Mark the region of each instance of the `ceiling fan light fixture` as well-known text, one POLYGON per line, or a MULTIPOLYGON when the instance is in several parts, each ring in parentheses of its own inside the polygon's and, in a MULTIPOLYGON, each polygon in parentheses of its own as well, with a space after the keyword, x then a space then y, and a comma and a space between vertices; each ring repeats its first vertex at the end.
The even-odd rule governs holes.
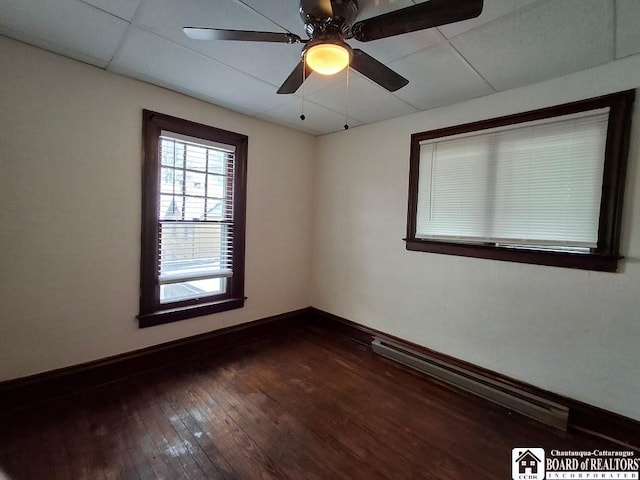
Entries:
POLYGON ((307 66, 317 73, 324 75, 332 75, 341 71, 349 65, 352 56, 351 49, 345 42, 338 43, 318 43, 310 46, 305 51, 305 59, 307 66))
POLYGON ((393 92, 405 86, 410 81, 358 48, 353 49, 344 41, 352 39, 361 42, 367 42, 432 28, 478 17, 483 10, 484 0, 433 0, 420 2, 358 21, 358 0, 299 0, 299 11, 308 40, 288 31, 272 32, 194 27, 184 27, 183 31, 190 38, 198 40, 224 40, 252 42, 266 42, 291 44, 304 43, 301 59, 277 91, 278 94, 294 94, 313 70, 323 75, 333 75, 349 67, 358 72, 389 92, 393 92))

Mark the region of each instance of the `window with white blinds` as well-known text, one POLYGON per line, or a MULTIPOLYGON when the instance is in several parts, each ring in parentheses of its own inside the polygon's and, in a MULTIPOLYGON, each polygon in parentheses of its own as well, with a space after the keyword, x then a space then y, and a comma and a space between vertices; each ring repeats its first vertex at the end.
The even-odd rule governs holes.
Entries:
POLYGON ((161 161, 159 204, 159 267, 160 301, 164 303, 224 292, 226 278, 233 276, 233 178, 235 147, 211 142, 163 131, 159 143, 159 157, 161 161))
POLYGON ((507 126, 477 133, 465 134, 423 142, 420 146, 420 157, 416 236, 420 238, 498 243, 580 251, 597 247, 604 160, 609 108, 545 120, 507 126))
POLYGON ((143 110, 143 169, 142 204, 141 281, 139 327, 146 327, 244 307, 244 259, 246 212, 246 170, 248 150, 248 136, 155 112, 143 110))
POLYGON ((635 91, 631 90, 522 113, 412 134, 411 141, 406 249, 416 251, 612 272, 618 269, 625 178, 635 91))

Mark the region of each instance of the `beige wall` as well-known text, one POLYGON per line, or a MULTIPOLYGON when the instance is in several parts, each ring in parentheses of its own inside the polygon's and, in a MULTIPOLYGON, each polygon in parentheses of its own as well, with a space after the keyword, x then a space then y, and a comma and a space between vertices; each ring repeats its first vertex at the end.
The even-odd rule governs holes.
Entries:
POLYGON ((619 273, 613 274, 405 251, 405 243, 410 134, 562 103, 640 86, 640 55, 614 63, 547 82, 319 138, 314 171, 314 209, 312 273, 312 306, 547 389, 640 420, 640 348, 640 171, 640 118, 637 100, 625 204, 622 251, 626 258, 619 273))
POLYGON ((308 135, 266 123, 157 87, 109 73, 0 37, 0 381, 100 358, 308 306, 312 155, 316 139, 308 135), (139 278, 141 178, 141 125, 144 108, 242 133, 249 136, 246 277, 247 302, 243 309, 146 329, 137 328, 139 278))

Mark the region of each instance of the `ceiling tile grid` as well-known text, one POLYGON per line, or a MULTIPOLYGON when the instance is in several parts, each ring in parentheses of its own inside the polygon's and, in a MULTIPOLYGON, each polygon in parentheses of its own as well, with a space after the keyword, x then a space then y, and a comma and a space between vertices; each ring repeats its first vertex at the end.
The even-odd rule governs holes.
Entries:
POLYGON ((409 33, 404 35, 377 40, 369 42, 363 43, 353 40, 349 41, 350 45, 355 48, 359 48, 383 63, 387 63, 394 60, 401 58, 443 41, 443 39, 436 29, 431 29, 409 33))
MULTIPOLYGON (((297 0, 0 0, 0 34, 121 74, 169 88, 237 111, 317 135, 342 130, 347 109, 350 127, 375 122, 553 78, 640 53, 640 0, 485 0, 483 13, 476 18, 435 28, 364 43, 348 40, 354 48, 359 48, 409 79, 409 85, 391 93, 354 71, 350 72, 349 92, 346 96, 345 74, 329 77, 313 74, 294 95, 279 95, 275 92, 300 60, 302 45, 228 41, 199 41, 188 38, 181 29, 188 26, 295 33, 306 39, 297 0), (308 114, 304 123, 299 118, 302 103, 308 114)), ((422 0, 359 0, 359 20, 409 6, 422 0)))
POLYGON ((0 0, 0 33, 54 52, 98 66, 103 67, 110 61, 129 23, 117 17, 78 0, 37 1, 33 0, 0 0))
POLYGON ((348 79, 346 73, 339 74, 339 79, 330 86, 307 96, 309 100, 339 113, 346 112, 354 117, 359 119, 365 123, 372 123, 386 119, 393 118, 417 112, 416 108, 390 93, 384 90, 367 78, 354 71, 349 71, 348 79), (371 101, 374 97, 376 101, 371 101))
POLYGON ((389 64, 389 66, 405 77, 411 79, 409 84, 394 94, 399 98, 421 110, 459 102, 494 92, 493 88, 472 68, 464 60, 449 43, 442 43, 433 47, 420 51, 389 64))
POLYGON ((613 0, 548 0, 536 4, 516 15, 492 22, 452 39, 451 43, 478 72, 497 90, 504 90, 538 82, 605 63, 614 59, 613 0))
POLYGON ((618 0, 616 4, 616 58, 621 58, 635 54, 640 53, 640 0, 618 0))
POLYGON ((130 22, 133 18, 140 4, 140 0, 82 0, 83 2, 130 22))
POLYGON ((478 17, 460 22, 442 26, 437 28, 449 39, 460 34, 471 30, 501 17, 504 19, 504 16, 516 14, 524 7, 534 3, 539 0, 485 0, 483 11, 478 17))
POLYGON ((248 114, 255 114, 256 104, 264 111, 282 105, 286 99, 276 94, 273 86, 216 62, 206 57, 145 30, 133 28, 122 47, 121 52, 111 66, 113 71, 154 83, 160 83, 164 86, 183 93, 187 93, 222 106, 236 109, 248 114))
POLYGON ((272 30, 277 31, 285 30, 298 35, 303 38, 307 38, 304 30, 304 26, 299 13, 300 0, 242 0, 242 2, 254 10, 270 20, 281 28, 272 30))

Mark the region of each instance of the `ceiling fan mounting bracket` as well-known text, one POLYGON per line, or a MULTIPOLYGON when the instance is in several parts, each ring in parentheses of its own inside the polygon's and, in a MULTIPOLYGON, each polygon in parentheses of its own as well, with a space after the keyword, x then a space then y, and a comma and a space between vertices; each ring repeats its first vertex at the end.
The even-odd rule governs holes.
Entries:
POLYGON ((300 5, 300 14, 305 26, 305 31, 311 39, 328 38, 343 39, 349 37, 351 32, 351 26, 355 20, 358 12, 358 5, 357 0, 301 0, 300 5))
POLYGON ((350 26, 343 19, 335 18, 329 19, 315 19, 305 24, 305 31, 311 40, 317 40, 324 39, 329 40, 334 39, 338 40, 344 38, 350 34, 350 26))

